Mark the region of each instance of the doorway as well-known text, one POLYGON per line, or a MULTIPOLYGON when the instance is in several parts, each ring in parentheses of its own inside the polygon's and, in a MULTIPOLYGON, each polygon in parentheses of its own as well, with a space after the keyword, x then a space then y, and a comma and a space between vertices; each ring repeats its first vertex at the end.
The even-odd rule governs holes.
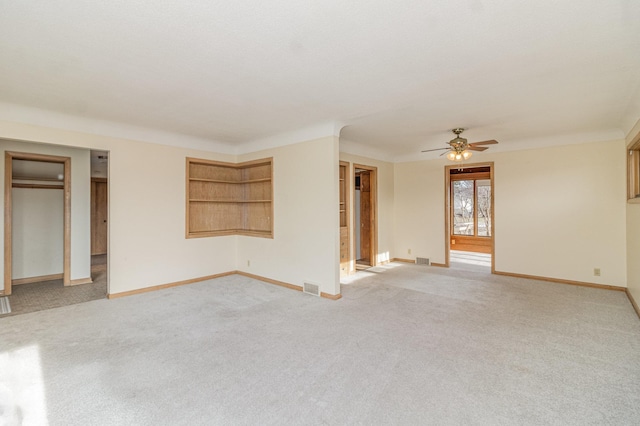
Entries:
MULTIPOLYGON (((5 240, 4 263, 4 296, 11 295, 14 282, 14 265, 19 266, 21 275, 27 275, 15 281, 18 284, 41 281, 41 277, 50 278, 54 276, 61 278, 64 286, 70 285, 70 239, 71 235, 70 216, 71 183, 70 165, 71 159, 67 157, 5 151, 5 211, 4 230, 5 240), (35 214, 32 223, 20 227, 21 231, 36 233, 35 244, 25 248, 20 244, 27 239, 22 235, 14 235, 14 208, 26 209, 35 214), (40 213, 48 213, 48 207, 42 204, 51 201, 62 205, 61 222, 53 224, 54 232, 49 232, 51 228, 46 220, 56 215, 37 215, 37 209, 41 209, 40 213), (52 240, 61 240, 60 246, 42 246, 43 234, 49 234, 52 240), (22 268, 27 263, 26 256, 32 258, 37 256, 38 262, 29 264, 28 269, 22 268), (61 258, 60 273, 55 264, 57 258, 61 258), (35 197, 23 196, 22 191, 30 191, 35 197), (47 269, 56 270, 55 274, 39 272, 47 269), (60 201, 52 191, 60 191, 60 201), (14 258, 14 248, 21 250, 14 258), (14 196, 18 204, 14 205, 14 196), (58 228, 61 235, 57 235, 58 228)), ((25 220, 24 211, 20 210, 20 217, 15 220, 25 220)), ((28 238, 32 243, 35 238, 28 238)))
POLYGON ((108 163, 109 155, 108 151, 92 150, 90 154, 91 158, 91 213, 90 217, 91 223, 91 271, 94 281, 102 279, 106 280, 107 268, 108 244, 108 163))
MULTIPOLYGON (((108 287, 106 257, 99 273, 89 263, 89 209, 91 201, 89 197, 89 150, 62 148, 61 153, 68 156, 47 155, 5 151, 5 204, 4 227, 5 231, 4 252, 4 284, 0 290, 0 316, 11 316, 106 298, 108 287), (74 222, 81 224, 83 238, 79 239, 77 244, 71 241, 71 214, 76 214, 74 222), (72 260, 80 265, 81 277, 74 279, 71 271, 72 260), (71 170, 72 162, 74 170, 73 184, 74 204, 83 207, 72 211, 71 196, 72 183, 71 170), (84 275, 86 266, 90 266, 90 275, 84 275)), ((106 198, 106 178, 103 190, 106 198)), ((106 248, 107 232, 104 238, 106 248)))
POLYGON ((495 269, 494 248, 494 204, 493 163, 483 163, 463 166, 445 166, 445 200, 446 266, 450 266, 450 262, 490 268, 493 273, 495 269))
POLYGON ((375 167, 354 164, 354 236, 356 269, 365 269, 377 265, 377 168, 375 167))

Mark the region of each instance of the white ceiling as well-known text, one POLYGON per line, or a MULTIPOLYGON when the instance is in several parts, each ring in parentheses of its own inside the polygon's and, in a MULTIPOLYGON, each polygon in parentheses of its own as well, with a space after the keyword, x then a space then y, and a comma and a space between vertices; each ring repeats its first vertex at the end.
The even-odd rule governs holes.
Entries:
POLYGON ((640 117, 640 0, 542 0, 527 2, 516 0, 430 0, 412 1, 348 0, 195 1, 159 0, 131 1, 22 0, 0 2, 0 102, 164 132, 243 147, 268 137, 333 122, 344 124, 341 137, 345 145, 392 159, 433 158, 438 154, 419 154, 420 150, 444 146, 453 127, 466 127, 469 140, 499 139, 496 150, 593 141, 622 137, 640 117))

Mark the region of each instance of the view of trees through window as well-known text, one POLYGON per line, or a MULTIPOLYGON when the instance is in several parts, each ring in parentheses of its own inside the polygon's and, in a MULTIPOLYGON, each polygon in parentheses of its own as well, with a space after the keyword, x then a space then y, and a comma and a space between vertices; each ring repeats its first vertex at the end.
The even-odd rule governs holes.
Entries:
POLYGON ((458 235, 481 236, 491 236, 491 189, 490 180, 471 180, 456 180, 452 181, 452 194, 454 211, 453 214, 453 234, 458 235))

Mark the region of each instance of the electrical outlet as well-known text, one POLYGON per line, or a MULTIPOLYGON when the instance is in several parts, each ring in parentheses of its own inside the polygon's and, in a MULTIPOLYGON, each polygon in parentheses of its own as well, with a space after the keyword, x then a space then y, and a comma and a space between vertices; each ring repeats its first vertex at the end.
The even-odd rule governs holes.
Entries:
POLYGON ((247 260, 247 267, 250 267, 250 260, 247 260))
POLYGON ((593 273, 594 271, 594 276, 601 276, 601 272, 600 268, 594 268, 593 273))
POLYGON ((408 254, 411 254, 411 250, 409 247, 408 252, 408 254))

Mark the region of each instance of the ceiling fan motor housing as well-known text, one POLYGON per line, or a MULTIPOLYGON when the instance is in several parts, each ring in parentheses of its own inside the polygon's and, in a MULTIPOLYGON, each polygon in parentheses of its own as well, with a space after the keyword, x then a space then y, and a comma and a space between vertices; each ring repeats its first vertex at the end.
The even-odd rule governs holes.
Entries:
MULTIPOLYGON (((468 139, 462 138, 458 136, 450 141, 449 144, 453 150, 457 152, 461 152, 465 150, 468 146, 467 140, 468 139)), ((457 130, 461 130, 459 129, 454 129, 457 130)))

